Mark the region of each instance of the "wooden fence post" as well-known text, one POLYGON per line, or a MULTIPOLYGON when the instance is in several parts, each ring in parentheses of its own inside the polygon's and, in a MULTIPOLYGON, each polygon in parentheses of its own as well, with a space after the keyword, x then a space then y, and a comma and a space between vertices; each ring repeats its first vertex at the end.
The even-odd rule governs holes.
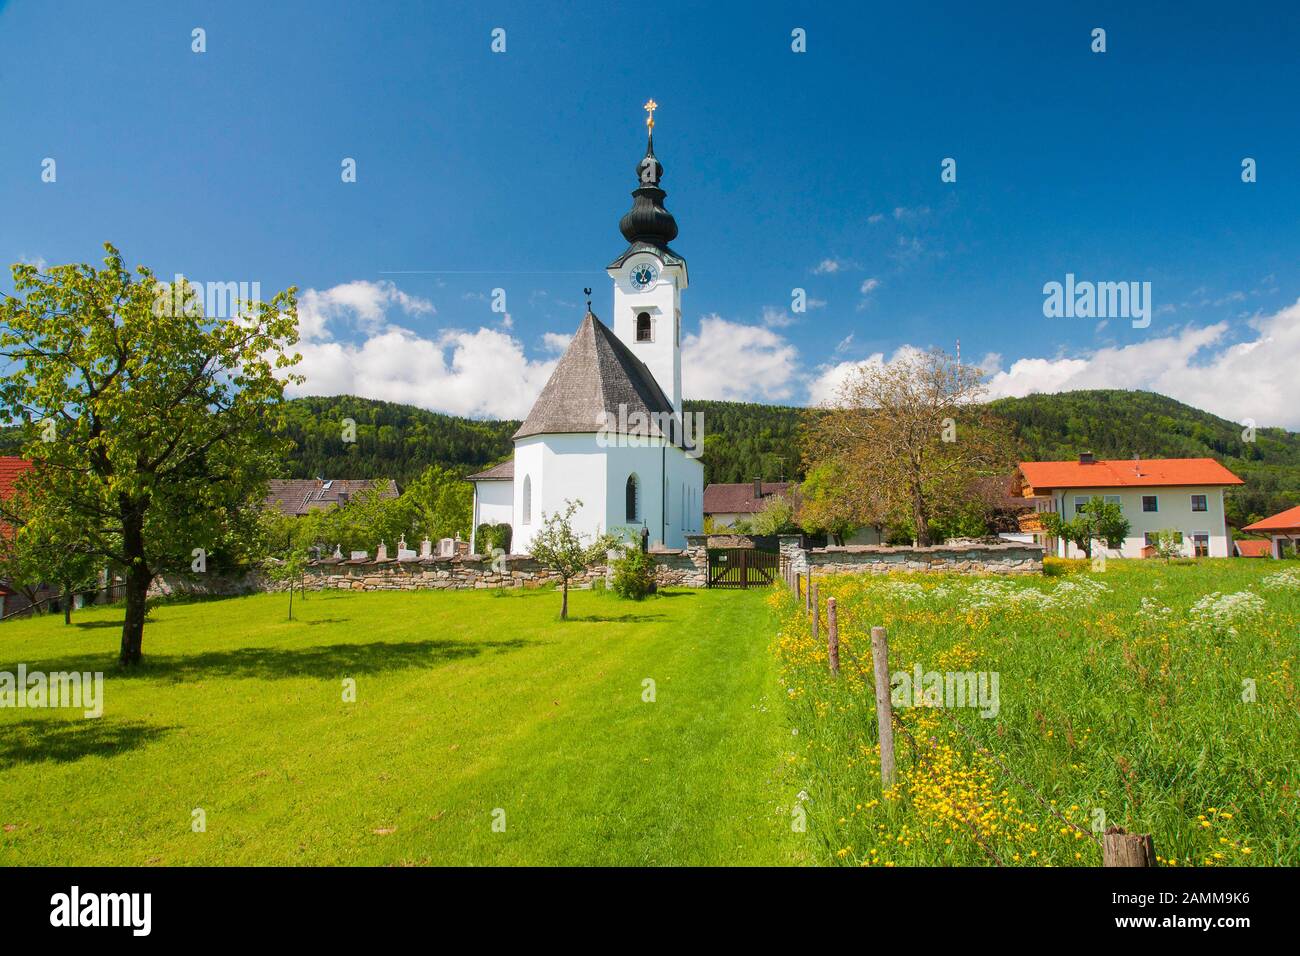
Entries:
POLYGON ((812 571, 810 566, 806 573, 806 585, 804 597, 805 599, 805 611, 811 610, 810 609, 812 582, 812 571))
POLYGON ((803 584, 802 579, 802 574, 799 572, 795 572, 795 592, 796 598, 802 597, 803 584))
POLYGON ((876 705, 879 734, 882 786, 887 788, 895 783, 895 759, 893 742, 892 711, 890 692, 890 676, 888 672, 888 650, 886 628, 878 626, 871 628, 871 643, 875 681, 876 705))
POLYGON ((839 670, 839 646, 837 620, 836 599, 832 596, 827 599, 828 652, 830 669, 832 674, 838 676, 839 670))
POLYGON ((810 585, 810 595, 812 607, 812 634, 814 641, 820 640, 820 611, 817 584, 810 585))
POLYGON ((1105 832, 1103 840, 1103 867, 1154 867, 1156 863, 1152 836, 1144 834, 1131 834, 1116 826, 1110 826, 1105 832))

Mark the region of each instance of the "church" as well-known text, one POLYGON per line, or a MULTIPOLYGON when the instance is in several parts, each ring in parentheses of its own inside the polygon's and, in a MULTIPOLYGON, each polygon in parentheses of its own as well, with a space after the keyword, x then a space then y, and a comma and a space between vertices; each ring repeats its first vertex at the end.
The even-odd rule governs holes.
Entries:
POLYGON ((633 205, 619 223, 627 248, 605 268, 613 283, 612 321, 608 326, 588 308, 577 331, 514 439, 513 459, 468 478, 474 485, 473 526, 475 537, 481 523, 508 523, 512 528, 511 552, 526 553, 547 516, 564 510, 569 500, 582 502, 573 519, 574 532, 587 541, 604 532, 666 548, 683 548, 687 535, 703 528, 703 466, 699 458, 703 437, 683 427, 681 353, 681 295, 688 285, 687 262, 668 246, 678 235, 677 223, 664 206, 663 168, 653 152, 654 103, 646 103, 647 149, 636 168, 638 186, 632 193, 633 205))

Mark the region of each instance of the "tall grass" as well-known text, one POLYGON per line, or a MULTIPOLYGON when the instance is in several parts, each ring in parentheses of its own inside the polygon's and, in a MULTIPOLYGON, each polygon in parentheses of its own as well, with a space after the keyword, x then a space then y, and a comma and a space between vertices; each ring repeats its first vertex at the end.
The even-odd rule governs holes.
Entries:
POLYGON ((1164 865, 1300 865, 1297 789, 1300 785, 1300 713, 1295 676, 1300 624, 1300 570, 1273 562, 1202 560, 1188 565, 1112 560, 1104 572, 1074 571, 1066 576, 999 579, 936 575, 823 577, 819 595, 837 597, 843 665, 839 679, 827 673, 824 609, 821 640, 814 642, 801 604, 782 588, 770 599, 781 618, 778 650, 796 749, 791 761, 810 835, 825 861, 867 865, 1099 865, 1101 853, 1095 834, 1109 824, 1151 835, 1164 865), (869 634, 872 624, 888 627, 891 671, 997 671, 1000 709, 989 718, 970 708, 898 707, 898 784, 881 790, 869 634))

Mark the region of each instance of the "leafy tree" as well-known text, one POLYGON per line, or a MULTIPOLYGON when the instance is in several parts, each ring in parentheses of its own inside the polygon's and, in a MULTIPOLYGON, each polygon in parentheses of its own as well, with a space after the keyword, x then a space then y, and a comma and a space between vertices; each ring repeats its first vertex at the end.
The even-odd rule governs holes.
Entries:
POLYGON ((221 544, 250 534, 266 479, 278 469, 282 448, 276 411, 287 381, 302 380, 288 369, 300 358, 284 351, 297 342, 295 289, 279 293, 268 303, 240 303, 238 317, 205 317, 194 289, 182 280, 167 295, 147 267, 130 273, 118 251, 107 243, 103 269, 69 264, 43 272, 26 263, 13 266, 15 292, 0 303, 0 354, 12 364, 0 380, 0 401, 11 420, 23 422, 23 454, 34 462, 33 480, 41 506, 29 519, 39 537, 54 538, 73 527, 86 552, 126 569, 126 609, 119 661, 128 667, 140 661, 148 589, 155 574, 188 570, 221 544))
POLYGON ((306 591, 303 579, 308 559, 308 553, 300 548, 292 547, 283 552, 281 556, 268 559, 265 566, 266 572, 273 580, 287 582, 289 597, 288 620, 293 621, 293 595, 296 584, 302 584, 302 597, 306 600, 306 591))
POLYGON ((829 535, 835 544, 842 545, 846 537, 861 527, 870 526, 883 535, 886 519, 880 496, 875 490, 846 471, 842 461, 831 459, 823 461, 811 469, 799 488, 800 502, 799 519, 803 530, 810 535, 829 535))
POLYGON ((51 520, 34 520, 40 513, 39 487, 29 472, 20 477, 12 493, 0 505, 0 573, 25 595, 30 603, 35 607, 42 584, 54 584, 62 598, 65 624, 70 624, 74 595, 94 586, 104 562, 88 551, 86 543, 75 527, 63 527, 51 520))
POLYGON ((1152 545, 1156 556, 1165 559, 1167 563, 1174 558, 1183 556, 1183 539, 1182 532, 1174 529, 1163 529, 1158 532, 1152 545))
POLYGON ((773 535, 797 532, 798 526, 795 521, 794 507, 788 499, 780 495, 773 495, 766 500, 761 510, 754 515, 749 523, 752 535, 773 535))
POLYGON ((937 350, 905 352, 887 364, 864 364, 847 378, 827 411, 810 413, 804 437, 805 465, 810 472, 826 462, 835 463, 834 474, 851 487, 863 484, 876 489, 893 521, 910 520, 920 545, 931 544, 930 522, 947 512, 961 509, 972 496, 977 477, 1006 473, 1013 459, 1006 429, 977 403, 983 393, 982 372, 937 350))
POLYGON ((1049 512, 1042 515, 1043 528, 1048 534, 1064 539, 1084 552, 1086 557, 1091 558, 1093 542, 1098 539, 1111 549, 1121 547, 1131 525, 1123 516, 1121 507, 1115 503, 1105 501, 1101 496, 1093 496, 1073 518, 1066 520, 1059 513, 1049 512))
POLYGON ((401 506, 407 511, 412 532, 418 537, 426 536, 432 540, 459 536, 468 540, 472 520, 473 486, 449 469, 431 464, 402 491, 401 506))
POLYGON ((598 535, 592 543, 584 543, 572 527, 572 517, 582 505, 581 500, 566 500, 564 510, 545 516, 542 528, 533 539, 529 549, 534 560, 560 577, 563 594, 560 619, 567 620, 569 580, 583 573, 590 566, 604 560, 607 553, 619 543, 611 534, 598 535))

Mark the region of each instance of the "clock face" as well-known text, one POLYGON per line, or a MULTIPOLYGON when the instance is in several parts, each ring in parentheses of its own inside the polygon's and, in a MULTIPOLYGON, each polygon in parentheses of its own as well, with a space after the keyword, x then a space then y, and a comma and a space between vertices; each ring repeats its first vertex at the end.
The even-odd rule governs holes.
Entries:
POLYGON ((637 289, 642 290, 654 283, 658 276, 658 271, 653 264, 645 263, 634 268, 631 273, 630 278, 632 285, 637 289))

